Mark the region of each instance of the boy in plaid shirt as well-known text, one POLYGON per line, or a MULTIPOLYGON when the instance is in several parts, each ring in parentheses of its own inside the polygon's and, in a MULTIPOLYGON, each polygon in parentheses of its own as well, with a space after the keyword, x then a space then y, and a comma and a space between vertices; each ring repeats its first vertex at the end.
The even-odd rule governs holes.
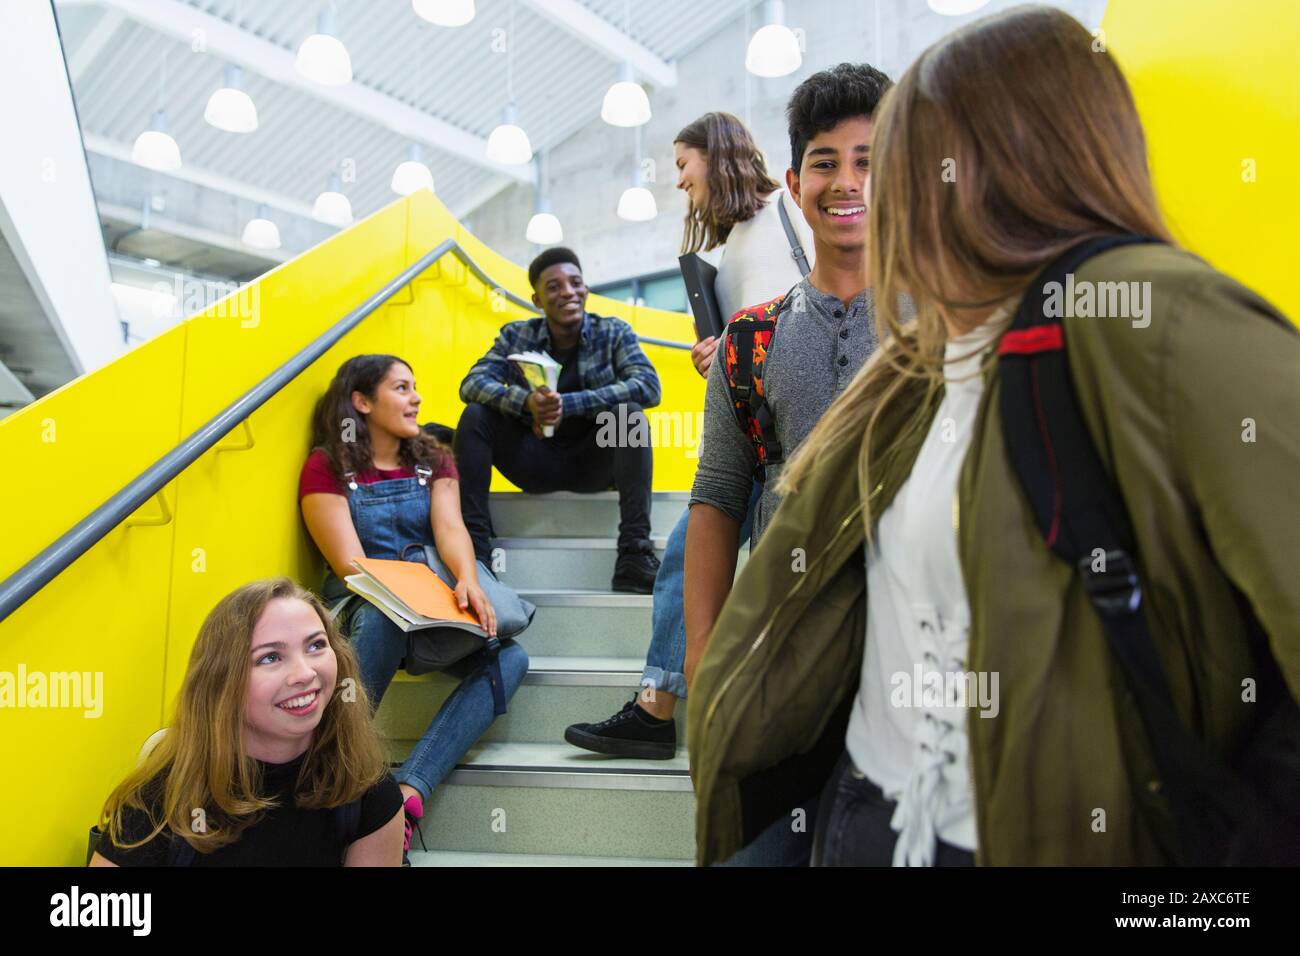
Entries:
POLYGON ((558 246, 541 253, 528 267, 534 302, 545 316, 505 324, 490 350, 471 369, 461 384, 460 396, 467 406, 456 429, 455 448, 459 468, 462 510, 478 558, 490 565, 491 523, 488 496, 492 465, 525 493, 544 493, 563 490, 588 494, 616 487, 620 502, 618 553, 612 585, 615 590, 650 594, 659 563, 649 538, 653 454, 644 410, 660 403, 660 380, 628 323, 585 312, 587 291, 576 254, 558 246), (556 389, 532 389, 506 356, 527 351, 545 352, 562 365, 556 389), (543 437, 546 425, 554 428, 553 437, 543 437))

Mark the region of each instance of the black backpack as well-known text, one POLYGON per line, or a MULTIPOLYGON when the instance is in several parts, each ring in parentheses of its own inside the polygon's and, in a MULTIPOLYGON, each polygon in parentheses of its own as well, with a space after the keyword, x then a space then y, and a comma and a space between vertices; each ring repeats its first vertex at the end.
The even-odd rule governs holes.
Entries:
POLYGON ((1061 255, 1034 279, 999 347, 1000 411, 1008 454, 1049 548, 1077 570, 1135 700, 1173 813, 1178 839, 1177 863, 1187 865, 1294 865, 1300 862, 1300 708, 1290 694, 1261 627, 1241 601, 1251 622, 1249 638, 1258 676, 1255 722, 1239 748, 1224 761, 1208 751, 1180 720, 1174 708, 1163 668, 1142 610, 1143 589, 1133 533, 1123 501, 1104 468, 1080 414, 1070 378, 1062 323, 1044 315, 1047 283, 1062 282, 1090 257, 1120 245, 1159 241, 1138 235, 1087 240, 1061 255))

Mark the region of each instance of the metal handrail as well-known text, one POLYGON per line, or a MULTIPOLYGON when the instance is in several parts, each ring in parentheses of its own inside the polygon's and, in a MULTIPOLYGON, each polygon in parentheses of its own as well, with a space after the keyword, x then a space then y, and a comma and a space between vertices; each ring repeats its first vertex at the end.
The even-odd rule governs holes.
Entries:
MULTIPOLYGON (((194 462, 395 294, 448 253, 455 255, 479 281, 499 292, 505 299, 535 314, 539 312, 533 304, 493 282, 456 240, 448 238, 380 289, 375 294, 175 447, 0 584, 0 618, 1 622, 194 462)), ((689 344, 639 336, 644 343, 689 350, 689 344)))

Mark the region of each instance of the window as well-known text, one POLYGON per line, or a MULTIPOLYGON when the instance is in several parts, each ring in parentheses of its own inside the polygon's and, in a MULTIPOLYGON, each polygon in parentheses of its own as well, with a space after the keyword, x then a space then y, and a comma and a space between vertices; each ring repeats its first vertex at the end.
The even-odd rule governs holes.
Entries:
POLYGON ((684 282, 678 270, 662 272, 592 287, 592 291, 616 300, 663 310, 688 312, 689 306, 684 282))

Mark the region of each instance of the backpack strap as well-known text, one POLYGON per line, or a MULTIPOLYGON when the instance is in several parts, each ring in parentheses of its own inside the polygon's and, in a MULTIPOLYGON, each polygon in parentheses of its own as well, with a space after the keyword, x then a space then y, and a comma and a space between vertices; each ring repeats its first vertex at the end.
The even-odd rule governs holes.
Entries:
POLYGON ((740 428, 749 437, 756 454, 755 478, 765 481, 767 465, 783 462, 783 451, 775 430, 775 420, 765 399, 763 377, 767 351, 772 341, 781 307, 787 296, 781 295, 763 304, 742 309, 733 316, 725 331, 724 368, 732 405, 740 428))
POLYGON ((1177 827, 1183 863, 1198 865, 1222 863, 1238 821, 1258 803, 1252 788, 1213 755, 1182 722, 1175 709, 1161 660, 1142 610, 1143 592, 1132 527, 1123 501, 1097 453, 1077 403, 1066 356, 1064 328, 1059 318, 1048 315, 1047 303, 1064 285, 1066 276, 1093 256, 1118 246, 1159 241, 1134 235, 1090 239, 1067 251, 1035 277, 999 347, 1000 413, 1007 452, 1048 548, 1076 570, 1105 631, 1108 644, 1134 696, 1177 827))
POLYGON ((802 276, 807 277, 811 271, 811 268, 793 225, 784 204, 785 191, 783 189, 777 199, 779 216, 791 251, 791 256, 796 263, 802 276))

